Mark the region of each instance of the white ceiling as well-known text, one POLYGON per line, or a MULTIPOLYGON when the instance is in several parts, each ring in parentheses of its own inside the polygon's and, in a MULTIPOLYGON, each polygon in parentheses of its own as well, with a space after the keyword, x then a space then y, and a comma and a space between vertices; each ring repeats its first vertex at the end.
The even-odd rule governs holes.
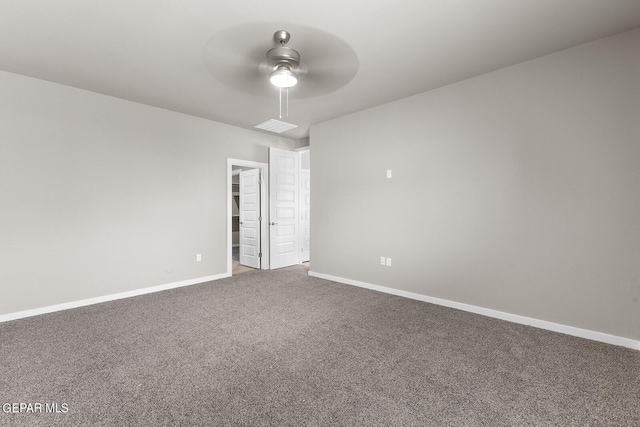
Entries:
POLYGON ((309 77, 313 72, 312 63, 323 64, 335 72, 355 66, 355 78, 326 90, 322 84, 303 78, 291 92, 289 121, 300 127, 282 135, 297 139, 307 136, 309 125, 442 86, 609 35, 640 27, 640 0, 399 0, 391 1, 317 0, 275 1, 253 0, 220 1, 212 0, 3 0, 0 4, 0 69, 247 128, 278 115, 278 93, 257 69, 262 56, 271 45, 272 33, 283 28, 292 33, 290 45, 300 51, 303 61, 309 61, 309 77), (216 67, 211 54, 229 55, 229 67, 216 67), (235 72, 240 61, 255 61, 248 72, 235 72), (322 58, 311 58, 323 44, 333 49, 322 58), (230 48, 225 54, 221 42, 226 40, 230 48))

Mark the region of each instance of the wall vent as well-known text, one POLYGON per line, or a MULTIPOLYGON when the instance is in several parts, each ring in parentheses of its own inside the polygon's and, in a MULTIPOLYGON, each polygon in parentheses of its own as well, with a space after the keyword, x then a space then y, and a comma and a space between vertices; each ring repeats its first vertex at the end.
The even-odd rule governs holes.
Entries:
POLYGON ((293 129, 299 126, 288 123, 272 119, 271 119, 254 126, 256 128, 276 133, 282 133, 293 129))

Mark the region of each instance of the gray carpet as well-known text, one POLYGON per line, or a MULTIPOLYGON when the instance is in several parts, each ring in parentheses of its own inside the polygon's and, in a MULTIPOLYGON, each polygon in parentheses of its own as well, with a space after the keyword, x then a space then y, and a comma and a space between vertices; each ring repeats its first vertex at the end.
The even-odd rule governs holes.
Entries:
POLYGON ((0 403, 66 403, 67 413, 0 413, 0 425, 175 426, 220 425, 403 425, 438 426, 603 425, 640 426, 640 352, 541 330, 307 276, 303 265, 276 271, 255 271, 219 281, 0 324, 0 403))

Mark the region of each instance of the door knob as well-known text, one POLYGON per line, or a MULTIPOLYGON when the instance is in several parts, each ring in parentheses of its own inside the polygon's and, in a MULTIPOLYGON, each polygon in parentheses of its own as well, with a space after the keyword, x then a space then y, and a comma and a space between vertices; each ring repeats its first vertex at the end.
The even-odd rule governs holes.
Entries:
POLYGON ((239 224, 242 225, 243 223, 243 221, 240 221, 239 224))
POLYGON ((270 222, 270 225, 276 225, 279 223, 275 222, 270 222))

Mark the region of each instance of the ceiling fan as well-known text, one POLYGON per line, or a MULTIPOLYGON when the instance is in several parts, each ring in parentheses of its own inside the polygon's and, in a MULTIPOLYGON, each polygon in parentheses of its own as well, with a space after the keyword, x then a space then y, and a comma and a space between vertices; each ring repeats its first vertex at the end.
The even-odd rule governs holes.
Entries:
POLYGON ((302 73, 300 55, 298 51, 285 45, 289 42, 291 35, 285 30, 279 30, 274 33, 273 39, 279 45, 268 50, 266 54, 266 60, 260 64, 260 70, 264 72, 268 73, 270 83, 279 89, 279 118, 282 118, 282 89, 285 89, 286 97, 286 115, 288 118, 289 108, 289 89, 298 83, 298 75, 302 73))
POLYGON ((346 86, 355 76, 360 66, 356 53, 345 41, 334 35, 322 30, 293 23, 250 22, 223 29, 205 43, 203 51, 203 61, 206 68, 219 82, 247 96, 245 102, 259 102, 263 99, 273 99, 275 87, 280 91, 280 117, 282 117, 282 99, 285 94, 287 110, 289 97, 298 101, 328 94, 346 86), (295 49, 288 44, 294 34, 295 49), (274 31, 279 28, 288 29, 274 31))
POLYGON ((274 33, 273 38, 277 45, 266 52, 266 60, 261 63, 259 69, 264 72, 268 73, 271 84, 279 88, 289 88, 295 86, 298 82, 298 75, 306 73, 307 68, 301 61, 300 55, 298 51, 286 45, 289 41, 291 37, 290 33, 285 30, 279 30, 274 33))

